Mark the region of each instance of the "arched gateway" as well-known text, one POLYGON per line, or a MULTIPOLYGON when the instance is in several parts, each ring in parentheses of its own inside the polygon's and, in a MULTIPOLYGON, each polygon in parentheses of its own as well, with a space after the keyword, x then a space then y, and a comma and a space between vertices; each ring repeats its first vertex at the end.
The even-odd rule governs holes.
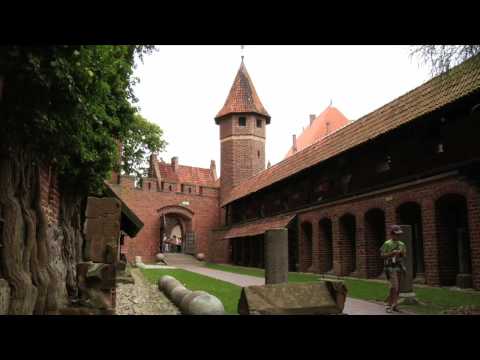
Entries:
POLYGON ((195 254, 196 250, 195 241, 195 235, 192 224, 194 216, 194 212, 186 207, 174 205, 175 206, 166 206, 157 210, 160 218, 160 238, 159 245, 161 252, 173 252, 180 253, 195 254))

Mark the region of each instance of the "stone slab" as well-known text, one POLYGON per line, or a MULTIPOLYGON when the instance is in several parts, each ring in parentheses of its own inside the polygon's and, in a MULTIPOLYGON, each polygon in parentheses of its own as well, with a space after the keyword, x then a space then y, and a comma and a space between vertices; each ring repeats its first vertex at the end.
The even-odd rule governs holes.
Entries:
POLYGON ((286 283, 288 280, 288 229, 272 229, 265 232, 265 237, 264 244, 265 282, 267 284, 271 284, 286 283))
POLYGON ((347 290, 343 282, 331 281, 321 281, 317 283, 298 283, 276 284, 269 284, 262 286, 252 286, 243 288, 238 306, 238 310, 241 315, 253 314, 270 315, 311 315, 342 314, 344 307, 346 298, 347 290))

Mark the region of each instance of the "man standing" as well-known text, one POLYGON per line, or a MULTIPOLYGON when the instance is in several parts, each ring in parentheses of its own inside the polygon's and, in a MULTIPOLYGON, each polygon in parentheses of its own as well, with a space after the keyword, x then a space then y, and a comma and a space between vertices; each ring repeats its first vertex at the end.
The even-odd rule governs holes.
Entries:
POLYGON ((391 238, 384 243, 381 248, 381 255, 384 260, 384 266, 386 275, 390 282, 390 290, 386 309, 387 313, 391 313, 393 311, 398 311, 397 308, 400 290, 400 281, 405 272, 404 259, 406 255, 406 247, 404 243, 399 240, 399 236, 404 233, 399 225, 393 225, 390 229, 391 238))

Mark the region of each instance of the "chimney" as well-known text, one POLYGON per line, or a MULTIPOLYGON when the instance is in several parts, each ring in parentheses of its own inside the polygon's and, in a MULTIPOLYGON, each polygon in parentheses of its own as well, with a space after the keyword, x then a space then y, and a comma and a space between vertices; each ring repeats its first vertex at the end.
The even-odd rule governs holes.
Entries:
POLYGON ((330 132, 330 124, 327 120, 326 125, 326 134, 327 136, 330 132))
POLYGON ((157 156, 155 153, 153 153, 150 155, 150 159, 148 175, 149 177, 153 177, 154 172, 155 162, 158 161, 157 156))
POLYGON ((311 114, 309 115, 310 121, 310 126, 311 126, 316 117, 316 116, 315 114, 311 114))
POLYGON ((173 157, 172 157, 171 161, 171 165, 174 171, 177 172, 179 164, 179 161, 177 156, 173 157))
POLYGON ((215 160, 211 160, 210 169, 211 173, 212 172, 214 179, 215 182, 217 179, 216 164, 215 160))
POLYGON ((293 152, 296 152, 297 151, 297 147, 296 136, 297 135, 293 134, 293 144, 292 148, 293 152))
POLYGON ((267 168, 270 168, 271 166, 270 160, 269 162, 268 160, 267 168))

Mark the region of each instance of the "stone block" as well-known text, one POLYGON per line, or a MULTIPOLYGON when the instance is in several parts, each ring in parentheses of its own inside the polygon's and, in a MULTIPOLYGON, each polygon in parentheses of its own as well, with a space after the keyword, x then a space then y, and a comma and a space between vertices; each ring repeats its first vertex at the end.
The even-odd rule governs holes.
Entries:
POLYGON ((238 306, 238 310, 241 315, 257 314, 268 315, 314 315, 341 314, 344 308, 347 292, 345 285, 339 281, 321 281, 317 283, 298 283, 276 284, 269 284, 262 286, 252 286, 243 288, 238 306))
POLYGON ((273 229, 265 232, 265 239, 264 244, 265 248, 264 252, 265 274, 265 284, 271 284, 286 283, 288 280, 288 229, 273 229))
POLYGON ((7 315, 9 310, 10 298, 10 288, 8 282, 4 279, 0 279, 0 315, 7 315))
POLYGON ((121 213, 121 204, 117 199, 111 198, 99 198, 89 197, 87 203, 86 220, 84 224, 84 231, 86 243, 85 252, 85 259, 101 263, 115 263, 119 250, 120 225, 121 213))
POLYGON ((121 209, 121 204, 117 199, 113 198, 99 198, 90 196, 87 200, 86 213, 86 218, 95 218, 109 214, 114 214, 118 213, 121 209))

